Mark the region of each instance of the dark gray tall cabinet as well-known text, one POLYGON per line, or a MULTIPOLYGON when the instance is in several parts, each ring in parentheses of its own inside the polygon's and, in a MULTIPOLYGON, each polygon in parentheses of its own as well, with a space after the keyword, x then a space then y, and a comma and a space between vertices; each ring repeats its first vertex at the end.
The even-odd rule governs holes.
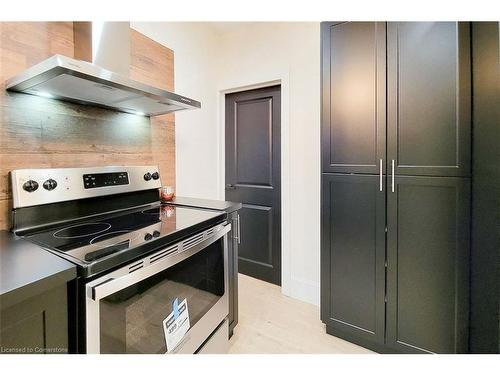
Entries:
POLYGON ((500 148, 498 144, 500 135, 500 22, 473 22, 472 26, 473 96, 473 164, 471 246, 471 304, 470 351, 476 353, 500 353, 500 201, 500 148))
POLYGON ((321 27, 322 55, 322 202, 321 225, 321 317, 329 333, 381 352, 420 353, 462 353, 468 351, 469 261, 471 124, 470 27, 468 23, 440 22, 410 22, 394 23, 372 22, 324 22, 321 27))

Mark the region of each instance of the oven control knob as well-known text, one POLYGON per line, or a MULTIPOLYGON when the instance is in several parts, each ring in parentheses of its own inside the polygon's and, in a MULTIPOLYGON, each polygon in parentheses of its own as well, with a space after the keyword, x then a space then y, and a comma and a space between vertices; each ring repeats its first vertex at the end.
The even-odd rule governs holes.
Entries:
POLYGON ((49 191, 50 191, 56 188, 57 187, 57 183, 56 181, 52 179, 47 179, 43 184, 43 188, 49 191))
POLYGON ((144 238, 147 242, 148 241, 152 239, 153 238, 152 234, 148 233, 147 232, 144 238))
POLYGON ((158 180, 159 178, 159 174, 158 172, 154 172, 152 175, 152 177, 154 180, 158 180))
POLYGON ((149 172, 145 174, 144 175, 144 180, 148 181, 151 180, 152 177, 150 173, 149 172))
POLYGON ((156 238, 160 236, 160 232, 156 230, 153 232, 153 237, 156 238))
POLYGON ((32 180, 27 180, 23 185, 23 189, 28 192, 33 192, 37 190, 39 185, 36 181, 32 180))

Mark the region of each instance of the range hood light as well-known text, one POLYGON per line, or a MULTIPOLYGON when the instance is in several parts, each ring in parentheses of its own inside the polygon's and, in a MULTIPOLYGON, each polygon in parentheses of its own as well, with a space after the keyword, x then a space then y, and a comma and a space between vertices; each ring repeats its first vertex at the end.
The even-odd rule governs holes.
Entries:
POLYGON ((134 111, 133 114, 141 116, 145 116, 146 114, 143 112, 138 111, 134 111))
POLYGON ((47 92, 36 92, 36 95, 39 96, 47 98, 54 98, 54 95, 51 94, 47 92))

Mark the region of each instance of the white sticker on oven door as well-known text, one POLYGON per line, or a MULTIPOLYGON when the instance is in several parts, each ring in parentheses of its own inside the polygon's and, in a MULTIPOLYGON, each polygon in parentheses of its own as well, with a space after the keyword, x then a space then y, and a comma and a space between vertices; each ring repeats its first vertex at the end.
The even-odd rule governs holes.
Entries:
POLYGON ((186 299, 179 303, 177 297, 172 304, 173 309, 172 313, 167 316, 163 321, 163 326, 167 349, 168 353, 174 350, 176 347, 182 340, 190 327, 190 323, 187 303, 186 299))

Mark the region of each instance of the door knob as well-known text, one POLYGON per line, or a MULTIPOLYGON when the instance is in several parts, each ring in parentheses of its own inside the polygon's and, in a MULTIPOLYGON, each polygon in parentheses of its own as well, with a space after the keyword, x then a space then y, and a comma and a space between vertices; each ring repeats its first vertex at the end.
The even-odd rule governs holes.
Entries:
POLYGON ((236 189, 236 186, 232 184, 227 184, 226 187, 226 189, 231 190, 236 189))

